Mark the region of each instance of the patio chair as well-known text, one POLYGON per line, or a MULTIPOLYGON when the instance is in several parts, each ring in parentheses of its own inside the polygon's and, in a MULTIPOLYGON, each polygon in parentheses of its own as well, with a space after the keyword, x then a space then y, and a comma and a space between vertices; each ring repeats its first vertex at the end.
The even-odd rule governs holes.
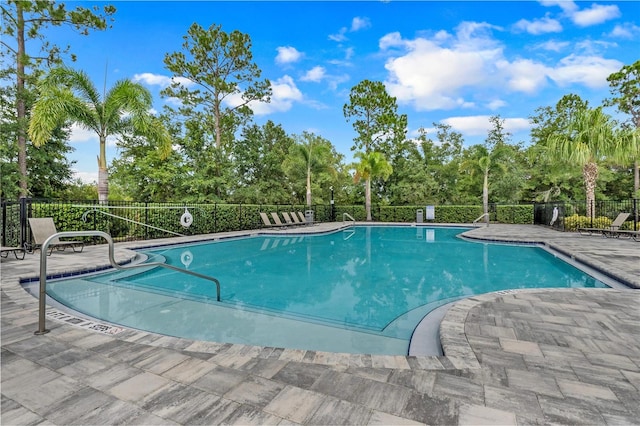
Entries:
POLYGON ((265 227, 271 227, 271 228, 280 226, 284 226, 283 224, 279 225, 271 223, 266 213, 262 212, 259 213, 265 227))
POLYGON ((25 256, 26 251, 24 248, 18 247, 0 247, 0 256, 3 258, 8 258, 9 255, 12 251, 15 257, 15 258, 19 260, 23 260, 25 256), (23 255, 20 257, 18 257, 18 253, 20 253, 23 255))
POLYGON ((631 214, 627 212, 621 212, 616 218, 609 227, 605 228, 578 228, 578 232, 582 235, 602 234, 604 236, 609 236, 606 232, 618 231, 619 229, 629 216, 631 214))
MULTIPOLYGON (((52 218, 48 217, 49 218, 29 218, 29 223, 31 230, 31 232, 34 242, 33 250, 41 249, 43 243, 52 235, 58 232, 52 218)), ((80 241, 64 241, 56 238, 49 244, 49 253, 46 255, 51 255, 54 249, 61 251, 65 250, 67 247, 71 247, 74 252, 82 252, 84 247, 84 242, 80 241)))
POLYGON ((607 231, 605 232, 605 236, 614 237, 618 237, 622 236, 627 237, 636 241, 640 242, 640 231, 626 230, 619 230, 615 231, 607 231))
POLYGON ((301 221, 299 217, 295 212, 291 212, 290 215, 292 219, 295 224, 300 224, 300 225, 304 224, 304 220, 301 221))
POLYGON ((286 223, 282 223, 282 220, 281 222, 280 218, 276 212, 271 212, 271 215, 276 226, 288 226, 288 224, 286 223))
POLYGON ((291 217, 288 212, 283 212, 282 215, 285 220, 286 224, 292 226, 298 226, 303 224, 304 223, 300 222, 298 218, 294 215, 292 213, 291 217))
POLYGON ((298 214, 300 218, 303 223, 309 225, 313 225, 314 223, 318 223, 315 221, 308 221, 307 218, 303 212, 299 211, 298 214))

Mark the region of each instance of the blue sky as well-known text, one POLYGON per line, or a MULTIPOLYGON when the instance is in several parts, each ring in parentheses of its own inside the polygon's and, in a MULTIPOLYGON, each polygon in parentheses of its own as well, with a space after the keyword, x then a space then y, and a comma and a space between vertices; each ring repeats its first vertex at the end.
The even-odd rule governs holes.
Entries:
MULTIPOLYGON (((117 9, 112 29, 82 37, 66 29, 57 29, 49 34, 58 44, 69 44, 79 60, 71 66, 87 71, 99 87, 106 78, 107 86, 124 77, 143 83, 155 96, 154 110, 174 101, 158 96, 172 76, 163 63, 164 54, 182 50, 183 37, 194 21, 206 28, 218 23, 226 33, 237 29, 252 37, 254 60, 273 85, 272 103, 253 106, 255 123, 262 124, 269 119, 282 126, 289 135, 310 131, 330 140, 349 162, 355 133, 341 112, 351 88, 364 79, 383 81, 389 93, 397 98, 400 112, 408 115, 409 137, 415 137, 419 128, 431 129, 434 122, 446 123, 464 135, 466 145, 483 142, 489 126, 488 118, 499 113, 516 142, 529 143, 529 118, 539 106, 553 106, 564 94, 576 93, 596 107, 610 94, 606 76, 639 59, 640 3, 631 1, 611 2, 542 1, 466 1, 343 1, 173 2, 169 1, 111 2, 117 9)), ((71 142, 76 175, 89 182, 97 180, 97 138, 90 133, 74 127, 71 142)), ((109 163, 119 154, 113 139, 107 153, 109 163)), ((85 6, 106 3, 69 2, 85 6)))

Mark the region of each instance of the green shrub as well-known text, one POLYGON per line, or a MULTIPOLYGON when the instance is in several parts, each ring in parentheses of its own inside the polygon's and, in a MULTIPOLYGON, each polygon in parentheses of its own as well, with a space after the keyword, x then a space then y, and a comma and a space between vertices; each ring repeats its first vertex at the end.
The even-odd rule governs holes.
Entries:
POLYGON ((498 223, 517 224, 533 224, 534 218, 534 214, 533 205, 498 205, 496 208, 496 219, 498 223))
POLYGON ((596 228, 606 228, 611 226, 612 220, 609 218, 604 216, 600 216, 593 219, 593 224, 590 218, 586 216, 582 216, 575 214, 574 215, 568 216, 564 218, 564 225, 565 231, 576 231, 580 228, 587 228, 591 227, 596 228))

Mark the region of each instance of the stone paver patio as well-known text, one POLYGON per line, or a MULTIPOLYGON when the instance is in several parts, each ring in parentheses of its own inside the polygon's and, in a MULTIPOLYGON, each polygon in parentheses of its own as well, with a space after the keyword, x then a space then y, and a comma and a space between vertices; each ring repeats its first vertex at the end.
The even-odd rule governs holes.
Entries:
MULTIPOLYGON (((1 423, 7 425, 50 424, 531 424, 639 424, 640 414, 640 291, 628 289, 565 289, 508 291, 475 296, 456 303, 440 323, 441 340, 445 356, 384 356, 341 354, 187 340, 130 330, 111 335, 47 317, 48 335, 33 335, 38 326, 38 302, 20 286, 19 280, 37 277, 39 255, 29 255, 23 260, 3 260, 1 267, 1 423)), ((467 238, 541 243, 622 281, 630 287, 640 288, 640 242, 563 233, 536 226, 493 225, 465 232, 467 238)), ((49 258, 49 274, 100 267, 106 261, 106 246, 90 246, 82 254, 56 253, 49 258)), ((119 262, 130 260, 134 253, 127 249, 150 243, 117 244, 116 257, 119 262)), ((334 224, 321 224, 307 229, 315 232, 339 226, 334 224)), ((217 234, 216 239, 234 234, 217 234)), ((296 229, 275 232, 300 232, 296 229)))

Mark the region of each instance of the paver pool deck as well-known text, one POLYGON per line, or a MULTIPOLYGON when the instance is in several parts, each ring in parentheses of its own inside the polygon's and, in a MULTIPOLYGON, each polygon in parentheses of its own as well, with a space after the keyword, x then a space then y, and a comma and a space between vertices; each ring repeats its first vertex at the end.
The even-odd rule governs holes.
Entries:
MULTIPOLYGON (((640 289, 541 289, 491 293, 464 299, 451 307, 439 326, 444 356, 384 356, 344 354, 186 340, 127 329, 112 335, 90 329, 102 324, 73 324, 77 317, 47 318, 48 334, 33 335, 38 328, 38 301, 21 287, 20 280, 38 277, 40 255, 27 254, 25 260, 1 260, 1 425, 57 424, 447 424, 640 424, 640 289)), ((474 239, 541 243, 626 283, 631 287, 640 288, 640 242, 564 233, 533 225, 493 225, 467 231, 464 235, 474 239)), ((48 274, 85 269, 107 264, 106 246, 88 246, 83 253, 56 252, 48 258, 48 274)), ((133 256, 130 249, 150 242, 116 244, 116 260, 125 262, 133 256)), ((319 224, 305 230, 315 232, 339 227, 343 224, 319 224)), ((304 232, 302 228, 274 232, 304 232)), ((233 233, 210 236, 218 239, 233 233)))

